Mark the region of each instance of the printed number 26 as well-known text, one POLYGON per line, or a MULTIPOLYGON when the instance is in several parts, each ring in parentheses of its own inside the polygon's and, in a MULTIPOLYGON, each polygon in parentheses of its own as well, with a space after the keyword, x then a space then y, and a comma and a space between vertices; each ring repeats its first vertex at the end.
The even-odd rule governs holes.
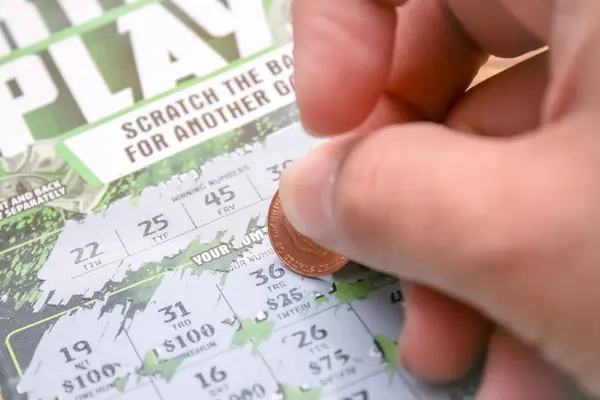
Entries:
POLYGON ((328 335, 327 331, 323 329, 318 329, 316 325, 312 325, 309 332, 301 331, 297 331, 290 336, 299 337, 299 341, 298 348, 303 348, 312 345, 315 341, 319 341, 325 339, 328 335))

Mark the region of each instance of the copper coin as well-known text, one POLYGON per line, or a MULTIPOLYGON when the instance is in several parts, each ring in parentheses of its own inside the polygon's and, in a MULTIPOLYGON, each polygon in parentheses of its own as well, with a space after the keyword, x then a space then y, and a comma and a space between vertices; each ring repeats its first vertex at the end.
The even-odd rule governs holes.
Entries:
POLYGON ((268 215, 268 233, 272 246, 279 257, 288 268, 300 275, 311 277, 317 277, 329 275, 339 270, 347 264, 348 259, 338 254, 332 252, 322 247, 314 242, 310 239, 296 231, 286 218, 283 212, 278 191, 274 195, 270 205, 268 215))

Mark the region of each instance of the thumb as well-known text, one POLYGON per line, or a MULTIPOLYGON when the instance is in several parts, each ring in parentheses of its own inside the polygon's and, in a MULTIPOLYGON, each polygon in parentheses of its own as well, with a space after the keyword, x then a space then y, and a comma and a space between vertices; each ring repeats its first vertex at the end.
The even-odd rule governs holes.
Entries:
MULTIPOLYGON (((475 266, 506 252, 506 247, 515 242, 514 231, 544 231, 542 227, 532 228, 531 214, 549 193, 535 193, 543 189, 554 192, 546 171, 537 171, 533 163, 542 157, 539 150, 530 154, 529 165, 525 165, 526 138, 500 140, 483 136, 467 134, 429 123, 411 123, 384 128, 369 135, 349 135, 331 140, 288 168, 281 183, 282 204, 289 219, 299 231, 331 249, 342 253, 356 260, 419 282, 446 286, 463 270, 466 279, 475 279, 466 264, 475 266), (526 185, 535 173, 537 184, 534 192, 526 185), (529 217, 526 226, 522 223, 524 215, 529 217), (450 267, 458 269, 446 274, 450 267)), ((537 225, 545 224, 543 219, 537 225)))
POLYGON ((595 201, 600 195, 600 181, 597 176, 597 137, 589 130, 590 122, 570 120, 569 126, 546 126, 542 132, 502 139, 463 133, 433 124, 417 123, 389 127, 368 135, 349 135, 333 139, 288 168, 281 183, 282 206, 291 223, 302 233, 330 249, 366 265, 433 288, 478 309, 511 331, 522 340, 539 348, 560 367, 592 383, 600 376, 600 349, 596 342, 600 329, 600 323, 595 323, 600 301, 590 301, 600 274, 594 266, 600 259, 599 239, 600 210, 595 201))

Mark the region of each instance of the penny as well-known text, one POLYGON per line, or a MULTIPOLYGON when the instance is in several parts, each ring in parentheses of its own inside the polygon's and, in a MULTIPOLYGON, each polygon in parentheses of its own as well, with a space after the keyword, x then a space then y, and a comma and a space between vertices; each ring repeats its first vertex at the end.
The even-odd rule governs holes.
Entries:
POLYGON ((332 252, 320 246, 310 239, 296 231, 294 227, 288 221, 283 212, 278 190, 273 197, 269 208, 268 217, 268 234, 273 248, 284 264, 290 269, 300 275, 311 277, 319 277, 329 275, 339 270, 348 263, 348 259, 338 254, 332 252))

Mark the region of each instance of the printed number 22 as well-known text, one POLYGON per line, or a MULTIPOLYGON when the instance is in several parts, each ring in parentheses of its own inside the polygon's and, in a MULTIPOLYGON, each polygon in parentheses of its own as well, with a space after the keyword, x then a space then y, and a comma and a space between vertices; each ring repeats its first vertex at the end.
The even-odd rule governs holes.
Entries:
POLYGON ((92 242, 87 244, 82 248, 76 248, 70 251, 70 254, 76 254, 75 260, 75 264, 79 264, 87 261, 103 254, 103 252, 98 252, 99 246, 98 242, 92 242), (85 249, 91 249, 90 254, 89 252, 89 257, 84 257, 85 249))

